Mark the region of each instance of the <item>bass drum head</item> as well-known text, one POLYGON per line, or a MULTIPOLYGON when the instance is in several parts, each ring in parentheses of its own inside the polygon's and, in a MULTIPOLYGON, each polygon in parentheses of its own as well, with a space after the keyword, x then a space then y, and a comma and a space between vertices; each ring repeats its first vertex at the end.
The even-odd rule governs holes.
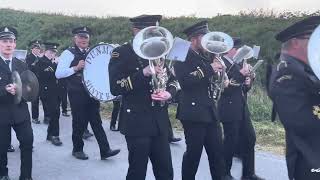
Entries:
POLYGON ((85 62, 85 67, 83 71, 83 83, 91 97, 95 98, 97 100, 104 102, 113 100, 116 97, 111 94, 110 89, 109 76, 108 67, 114 47, 113 45, 103 43, 97 45, 90 49, 86 57, 85 62))

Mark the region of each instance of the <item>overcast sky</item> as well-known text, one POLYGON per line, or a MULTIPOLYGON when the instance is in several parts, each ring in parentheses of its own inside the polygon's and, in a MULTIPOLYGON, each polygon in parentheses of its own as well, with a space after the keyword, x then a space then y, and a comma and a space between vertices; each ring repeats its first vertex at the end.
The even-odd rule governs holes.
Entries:
POLYGON ((303 11, 314 12, 320 9, 320 0, 161 0, 157 1, 147 0, 112 0, 114 1, 106 0, 0 0, 0 8, 11 8, 30 11, 41 12, 58 12, 71 15, 69 14, 96 16, 128 16, 130 17, 142 14, 159 14, 172 17, 172 16, 193 15, 200 17, 209 17, 214 16, 218 13, 223 14, 233 14, 243 10, 259 9, 262 8, 267 10, 284 11, 303 11))

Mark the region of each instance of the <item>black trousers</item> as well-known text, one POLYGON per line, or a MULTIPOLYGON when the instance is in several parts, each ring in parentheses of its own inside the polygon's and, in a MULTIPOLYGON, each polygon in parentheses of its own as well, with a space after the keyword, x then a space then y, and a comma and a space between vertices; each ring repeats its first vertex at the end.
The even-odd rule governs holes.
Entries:
POLYGON ((45 108, 46 106, 47 110, 47 117, 51 118, 50 119, 47 131, 47 136, 59 136, 59 123, 60 113, 59 100, 59 96, 53 92, 48 95, 41 97, 41 100, 45 108))
POLYGON ((185 135, 186 145, 186 151, 183 156, 182 169, 182 180, 195 180, 196 173, 198 168, 203 148, 204 146, 207 153, 208 157, 211 175, 213 180, 220 180, 225 174, 225 168, 223 156, 222 137, 221 127, 216 121, 211 123, 202 123, 186 121, 182 121, 183 126, 185 135))
POLYGON ((128 156, 129 164, 128 172, 125 180, 144 180, 146 176, 146 173, 148 161, 150 159, 152 164, 154 175, 156 180, 173 180, 173 171, 170 147, 168 141, 167 135, 160 135, 162 136, 148 137, 134 137, 126 136, 127 147, 129 152, 129 158, 128 156))
POLYGON ((67 113, 67 103, 68 105, 67 98, 67 89, 64 87, 60 87, 59 98, 59 109, 61 104, 62 109, 62 113, 67 113))
POLYGON ((169 130, 168 135, 168 140, 172 140, 170 139, 174 138, 174 135, 171 123, 170 118, 169 120, 168 118, 169 122, 168 125, 169 123, 168 132, 169 130))
POLYGON ((32 174, 32 157, 33 137, 33 133, 30 121, 25 121, 22 123, 11 125, 0 125, 0 176, 4 176, 8 175, 8 170, 7 166, 8 162, 7 153, 8 147, 10 144, 11 128, 13 128, 20 143, 21 157, 20 177, 23 178, 31 178, 32 174))
POLYGON ((39 117, 39 95, 35 100, 31 102, 32 119, 38 119, 39 117))
POLYGON ((301 154, 299 154, 297 158, 294 175, 294 180, 320 180, 320 167, 313 167, 308 163, 301 157, 301 154))
POLYGON ((239 150, 239 154, 242 159, 243 169, 243 176, 252 176, 255 172, 255 153, 254 149, 256 140, 255 130, 254 130, 250 117, 246 116, 242 118, 244 119, 240 119, 229 122, 223 122, 224 136, 224 156, 226 163, 226 173, 230 174, 232 163, 233 156, 237 149, 239 150))
POLYGON ((110 126, 115 126, 116 122, 117 121, 120 109, 121 102, 119 101, 113 101, 113 107, 111 119, 110 126))
POLYGON ((82 137, 85 130, 89 122, 99 145, 100 151, 100 155, 103 156, 110 150, 110 148, 106 134, 102 126, 102 123, 100 115, 100 102, 94 99, 89 97, 89 96, 85 91, 77 92, 68 92, 70 103, 72 115, 72 128, 73 152, 79 152, 83 150, 84 143, 82 137))

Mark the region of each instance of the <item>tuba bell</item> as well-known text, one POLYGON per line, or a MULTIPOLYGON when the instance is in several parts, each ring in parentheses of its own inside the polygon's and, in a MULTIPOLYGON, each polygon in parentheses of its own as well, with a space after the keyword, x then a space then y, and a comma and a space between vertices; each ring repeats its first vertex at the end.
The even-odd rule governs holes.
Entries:
POLYGON ((215 60, 219 62, 223 67, 222 72, 217 72, 217 76, 216 78, 212 77, 211 80, 211 89, 213 92, 213 97, 217 102, 220 98, 221 94, 224 90, 225 86, 225 82, 228 78, 226 72, 226 66, 221 58, 221 55, 229 51, 233 48, 234 44, 232 37, 225 33, 221 32, 209 32, 202 37, 201 44, 204 49, 205 50, 210 53, 215 55, 215 60))
POLYGON ((152 84, 154 92, 158 92, 166 89, 166 84, 168 80, 167 71, 165 64, 165 57, 169 52, 173 45, 173 36, 166 28, 158 26, 151 26, 143 29, 136 34, 133 40, 133 49, 137 55, 144 59, 149 60, 149 63, 152 74, 152 84), (160 67, 162 70, 160 74, 155 74, 155 66, 160 67))

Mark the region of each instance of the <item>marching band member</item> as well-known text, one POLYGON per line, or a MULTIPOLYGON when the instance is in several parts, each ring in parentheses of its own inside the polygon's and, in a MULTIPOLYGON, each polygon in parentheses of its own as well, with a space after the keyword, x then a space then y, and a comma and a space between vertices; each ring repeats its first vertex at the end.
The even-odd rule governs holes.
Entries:
POLYGON ((308 63, 308 43, 311 34, 320 23, 320 16, 313 16, 304 19, 288 27, 277 34, 276 39, 282 43, 280 61, 278 65, 273 70, 270 81, 269 88, 269 93, 274 104, 275 108, 284 127, 286 132, 286 158, 289 177, 290 180, 320 180, 320 175, 319 171, 320 165, 320 94, 319 79, 315 76, 308 63))
POLYGON ((21 157, 20 180, 32 180, 32 157, 33 135, 31 124, 30 116, 27 103, 23 100, 18 104, 14 103, 14 96, 16 93, 16 86, 12 82, 11 76, 13 71, 17 71, 19 74, 28 69, 27 64, 13 57, 13 53, 16 45, 17 30, 11 27, 2 27, 0 30, 0 118, 1 116, 0 125, 0 180, 9 180, 7 164, 8 164, 7 151, 8 147, 10 144, 11 128, 13 128, 20 143, 21 157))
POLYGON ((205 51, 201 45, 201 39, 203 35, 209 32, 207 21, 202 21, 187 28, 183 31, 191 42, 191 47, 189 51, 185 62, 177 62, 174 66, 176 76, 180 84, 181 88, 179 103, 177 111, 177 117, 182 123, 184 130, 186 142, 186 152, 184 153, 182 165, 182 180, 195 180, 195 176, 198 168, 203 148, 205 147, 208 157, 212 179, 221 180, 225 174, 224 172, 224 165, 222 149, 222 137, 221 130, 218 119, 216 115, 215 105, 210 86, 210 78, 215 75, 215 71, 222 71, 222 65, 214 61, 213 63, 203 55, 205 51))
POLYGON ((99 145, 100 151, 101 160, 105 160, 109 157, 114 156, 120 152, 120 149, 113 150, 111 149, 105 132, 102 126, 102 123, 100 115, 100 102, 91 97, 87 92, 82 82, 82 71, 85 65, 85 60, 84 62, 89 45, 91 30, 87 27, 79 27, 72 30, 74 37, 74 46, 69 48, 63 52, 59 58, 58 66, 56 71, 56 75, 57 79, 66 78, 67 86, 71 109, 72 115, 72 124, 73 130, 72 134, 73 146, 73 150, 72 154, 75 158, 83 160, 87 160, 88 158, 87 154, 84 153, 83 149, 84 143, 82 138, 89 121, 99 145))
POLYGON ((47 109, 48 113, 49 120, 50 119, 47 131, 47 140, 52 142, 51 143, 56 146, 61 146, 62 143, 59 137, 59 121, 60 115, 59 100, 58 87, 57 80, 55 76, 55 72, 57 67, 57 65, 54 61, 57 52, 59 51, 57 49, 60 44, 48 42, 44 43, 45 48, 44 55, 37 63, 36 66, 38 73, 38 77, 40 90, 39 92, 41 100, 43 104, 47 109))
POLYGON ((222 59, 227 67, 226 71, 230 81, 229 86, 225 88, 218 103, 219 116, 223 125, 224 139, 224 156, 226 163, 226 171, 230 179, 234 179, 231 175, 232 160, 236 149, 240 146, 240 156, 243 165, 242 172, 242 180, 263 180, 255 174, 255 157, 254 150, 256 139, 255 132, 251 120, 245 95, 251 86, 250 71, 248 64, 242 66, 234 62, 233 63, 233 58, 237 51, 243 44, 240 38, 233 38, 234 42, 234 46, 222 59))
MULTIPOLYGON (((29 43, 29 45, 31 52, 27 55, 26 60, 27 65, 28 63, 28 67, 39 79, 38 74, 38 73, 35 67, 35 66, 39 61, 41 54, 41 41, 39 40, 34 40, 29 43)), ((39 115, 39 96, 35 101, 31 102, 32 122, 36 124, 40 124, 39 115)), ((46 113, 44 116, 44 121, 47 122, 48 122, 48 117, 46 113)), ((44 110, 46 109, 45 108, 43 105, 44 113, 48 112, 44 110)))
MULTIPOLYGON (((151 80, 152 72, 150 68, 148 60, 140 58, 134 51, 131 43, 127 43, 114 49, 109 66, 109 72, 111 91, 112 95, 122 95, 121 116, 120 132, 125 135, 126 140, 129 153, 128 158, 129 162, 129 166, 126 178, 128 180, 145 180, 148 160, 150 158, 153 168, 154 175, 157 180, 173 180, 173 172, 170 147, 168 140, 168 118, 167 103, 163 107, 159 101, 164 101, 168 100, 175 94, 176 88, 169 84, 166 90, 158 92, 153 92, 151 80)), ((132 31, 135 36, 141 30, 149 26, 156 26, 163 16, 159 15, 142 15, 131 19, 132 27, 132 31)), ((155 66, 156 73, 168 73, 155 66)))

